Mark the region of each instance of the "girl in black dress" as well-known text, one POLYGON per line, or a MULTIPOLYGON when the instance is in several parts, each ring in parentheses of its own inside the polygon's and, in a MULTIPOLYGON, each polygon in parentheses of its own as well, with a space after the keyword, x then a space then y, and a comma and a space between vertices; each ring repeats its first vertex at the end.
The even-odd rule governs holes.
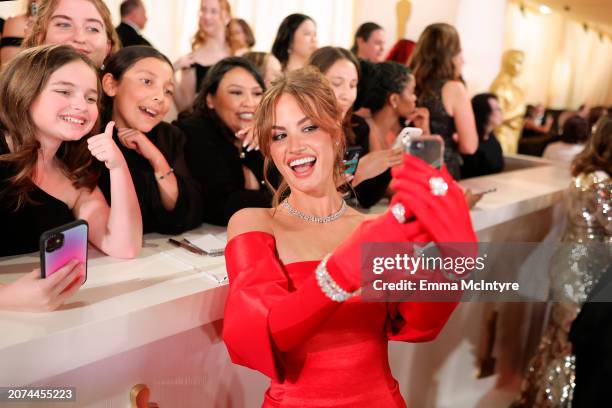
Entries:
MULTIPOLYGON (((190 175, 184 159, 185 137, 180 129, 162 121, 171 107, 174 85, 172 65, 166 57, 154 48, 146 46, 131 46, 121 50, 108 60, 103 75, 105 122, 115 121, 117 130, 113 137, 126 159, 136 188, 143 219, 144 233, 152 232, 177 234, 201 224, 201 207, 202 193, 199 185, 190 175)), ((111 192, 108 172, 103 172, 99 184, 106 198, 110 200, 111 192)))

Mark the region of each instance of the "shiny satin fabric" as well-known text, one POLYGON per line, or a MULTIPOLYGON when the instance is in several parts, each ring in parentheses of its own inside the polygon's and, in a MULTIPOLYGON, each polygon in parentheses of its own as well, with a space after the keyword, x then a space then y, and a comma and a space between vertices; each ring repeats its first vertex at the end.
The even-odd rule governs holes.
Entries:
POLYGON ((331 301, 323 295, 314 278, 314 271, 319 261, 301 262, 283 265, 277 257, 274 237, 268 233, 253 231, 236 236, 228 244, 226 251, 227 267, 230 279, 230 292, 226 305, 223 337, 233 362, 260 371, 271 378, 271 384, 264 398, 263 407, 405 407, 398 385, 390 371, 387 354, 387 340, 414 341, 425 341, 433 339, 441 329, 454 309, 456 303, 364 303, 356 296, 341 304, 331 301))

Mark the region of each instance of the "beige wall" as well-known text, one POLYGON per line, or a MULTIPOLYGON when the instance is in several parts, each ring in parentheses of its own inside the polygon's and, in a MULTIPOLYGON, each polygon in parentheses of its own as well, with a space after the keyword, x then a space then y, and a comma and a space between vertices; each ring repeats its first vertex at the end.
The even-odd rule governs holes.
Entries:
MULTIPOLYGON (((501 56, 503 48, 503 27, 506 8, 506 0, 412 0, 412 13, 406 27, 406 38, 417 41, 419 36, 427 25, 438 22, 445 22, 456 26, 461 37, 464 56, 466 63, 464 71, 464 77, 467 83, 469 92, 474 94, 488 90, 490 84, 499 70, 501 56)), ((396 33, 395 0, 376 1, 366 0, 355 0, 355 27, 366 21, 373 21, 383 26, 386 32, 389 49, 397 39, 396 33)))

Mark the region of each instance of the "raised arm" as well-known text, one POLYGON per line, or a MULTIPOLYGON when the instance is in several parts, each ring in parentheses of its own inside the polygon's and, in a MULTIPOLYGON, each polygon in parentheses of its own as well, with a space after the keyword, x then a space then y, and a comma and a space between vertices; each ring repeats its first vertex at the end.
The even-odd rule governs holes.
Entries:
MULTIPOLYGON (((260 371, 272 378, 282 378, 282 352, 293 349, 309 339, 341 303, 333 300, 324 293, 314 273, 304 281, 297 290, 291 291, 285 271, 277 256, 274 238, 266 229, 252 226, 253 213, 251 209, 237 213, 231 220, 228 230, 230 241, 226 249, 227 268, 230 279, 230 293, 227 300, 225 314, 224 339, 233 361, 260 371)), ((433 205, 427 200, 411 208, 408 201, 418 201, 421 190, 412 186, 412 180, 399 185, 395 201, 404 203, 409 219, 413 213, 417 217, 401 225, 389 211, 375 220, 365 222, 342 244, 329 257, 326 264, 327 273, 344 291, 353 292, 361 287, 360 262, 361 244, 365 242, 426 242, 433 240, 447 242, 469 242, 475 238, 468 212, 462 193, 457 186, 451 185, 447 197, 434 197, 440 201, 433 205), (417 219, 424 216, 434 218, 451 218, 451 220, 435 221, 430 225, 417 219), (452 229, 446 231, 446 225, 452 225, 452 229), (408 186, 411 192, 403 191, 408 186)), ((426 319, 429 336, 439 331, 455 306, 451 304, 436 311, 439 319, 426 319)), ((409 320, 414 307, 400 310, 401 316, 409 320)), ((425 164, 408 168, 408 172, 422 169, 425 164)), ((452 179, 446 172, 444 177, 448 183, 453 183, 452 179)), ((428 339, 410 334, 415 341, 428 339)), ((419 332, 426 331, 424 327, 412 326, 419 332)), ((403 340, 410 340, 409 336, 404 331, 403 340)), ((441 175, 431 168, 432 173, 424 173, 441 175)))
POLYGON ((142 219, 139 204, 130 173, 125 160, 112 138, 112 130, 115 122, 108 122, 104 133, 88 138, 88 146, 93 156, 97 159, 104 162, 109 171, 112 206, 108 206, 101 191, 97 187, 91 192, 82 192, 75 206, 74 211, 76 217, 86 220, 89 224, 89 240, 97 247, 108 255, 121 258, 132 258, 137 256, 142 246, 142 219))

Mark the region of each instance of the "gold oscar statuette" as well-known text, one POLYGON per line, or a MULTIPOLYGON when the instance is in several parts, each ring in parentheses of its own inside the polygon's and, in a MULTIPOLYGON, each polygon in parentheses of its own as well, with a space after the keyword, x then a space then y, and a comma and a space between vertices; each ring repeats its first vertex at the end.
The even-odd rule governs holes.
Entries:
POLYGON ((498 97, 500 107, 503 114, 503 122, 496 130, 496 135, 500 143, 505 154, 513 154, 518 152, 518 144, 524 121, 524 117, 526 106, 524 93, 517 83, 516 79, 521 74, 525 57, 523 51, 517 50, 507 50, 502 57, 502 64, 501 69, 491 86, 490 90, 498 97))

